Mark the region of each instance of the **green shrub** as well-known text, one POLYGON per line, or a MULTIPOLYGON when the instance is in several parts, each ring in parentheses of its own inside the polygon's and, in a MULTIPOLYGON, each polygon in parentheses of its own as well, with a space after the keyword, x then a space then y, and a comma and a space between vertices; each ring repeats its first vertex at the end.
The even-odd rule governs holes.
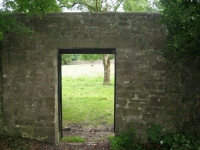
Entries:
POLYGON ((151 125, 150 127, 146 129, 147 134, 150 142, 159 143, 160 143, 161 138, 163 129, 164 128, 159 125, 151 125))
POLYGON ((184 150, 199 150, 200 148, 200 137, 196 137, 184 134, 174 134, 172 135, 173 141, 171 147, 172 150, 181 150, 179 149, 184 150))
POLYGON ((133 148, 134 144, 134 140, 133 142, 136 132, 135 134, 135 130, 132 128, 129 133, 125 133, 121 134, 118 136, 113 138, 109 138, 111 147, 112 150, 131 150, 129 149, 133 148))
POLYGON ((183 134, 174 133, 172 134, 164 133, 162 127, 158 125, 151 125, 150 127, 146 129, 148 137, 149 142, 144 144, 140 143, 134 143, 135 139, 134 141, 135 135, 136 133, 134 129, 131 129, 129 133, 118 135, 120 136, 114 137, 109 139, 111 144, 111 149, 114 150, 200 150, 200 136, 194 136, 183 134))
POLYGON ((63 137, 62 140, 64 142, 68 142, 77 143, 81 143, 86 142, 86 139, 83 138, 78 136, 73 136, 71 137, 63 137))
POLYGON ((62 57, 62 65, 66 65, 72 63, 70 62, 75 61, 79 59, 79 54, 63 54, 62 57))

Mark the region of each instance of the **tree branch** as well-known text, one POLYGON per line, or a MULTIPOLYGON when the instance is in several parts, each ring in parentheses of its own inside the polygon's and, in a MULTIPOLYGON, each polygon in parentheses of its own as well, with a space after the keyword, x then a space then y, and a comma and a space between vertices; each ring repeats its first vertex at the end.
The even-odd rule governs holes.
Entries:
POLYGON ((115 7, 114 8, 114 12, 116 12, 120 6, 124 1, 125 0, 121 0, 117 6, 115 7))

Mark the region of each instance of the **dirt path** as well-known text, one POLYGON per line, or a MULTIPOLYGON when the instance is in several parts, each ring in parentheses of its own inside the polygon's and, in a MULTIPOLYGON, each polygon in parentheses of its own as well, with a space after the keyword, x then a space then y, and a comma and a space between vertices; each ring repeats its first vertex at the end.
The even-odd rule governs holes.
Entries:
POLYGON ((0 150, 110 150, 110 144, 108 140, 103 140, 99 142, 95 142, 79 143, 69 143, 61 142, 57 145, 51 144, 48 143, 35 140, 26 139, 20 138, 14 138, 8 137, 10 138, 0 137, 0 150))
POLYGON ((71 124, 70 126, 63 129, 63 137, 67 137, 78 136, 85 139, 88 142, 99 142, 97 141, 107 140, 109 136, 113 136, 114 134, 114 129, 113 125, 107 125, 103 124, 96 126, 83 125, 75 124, 71 124))

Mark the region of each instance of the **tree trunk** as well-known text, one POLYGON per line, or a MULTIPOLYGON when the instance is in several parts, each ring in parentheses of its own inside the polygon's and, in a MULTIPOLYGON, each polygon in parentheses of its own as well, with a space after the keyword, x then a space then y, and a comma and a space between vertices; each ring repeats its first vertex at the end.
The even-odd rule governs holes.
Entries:
POLYGON ((103 54, 103 59, 104 73, 104 77, 103 84, 110 84, 110 61, 109 54, 103 54))

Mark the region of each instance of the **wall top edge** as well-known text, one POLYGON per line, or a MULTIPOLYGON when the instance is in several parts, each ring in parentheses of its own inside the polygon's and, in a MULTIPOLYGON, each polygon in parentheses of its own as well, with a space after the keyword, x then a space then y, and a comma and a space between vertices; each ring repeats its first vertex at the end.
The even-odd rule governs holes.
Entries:
MULTIPOLYGON (((150 17, 155 16, 160 17, 163 15, 159 13, 141 12, 62 12, 60 13, 48 13, 44 15, 45 19, 46 17, 48 18, 55 17, 57 18, 71 16, 91 16, 89 15, 96 16, 94 15, 101 16, 106 16, 110 15, 114 16, 112 15, 121 16, 152 16, 150 17)), ((20 13, 13 13, 13 16, 17 18, 26 18, 27 16, 26 14, 20 13)))

